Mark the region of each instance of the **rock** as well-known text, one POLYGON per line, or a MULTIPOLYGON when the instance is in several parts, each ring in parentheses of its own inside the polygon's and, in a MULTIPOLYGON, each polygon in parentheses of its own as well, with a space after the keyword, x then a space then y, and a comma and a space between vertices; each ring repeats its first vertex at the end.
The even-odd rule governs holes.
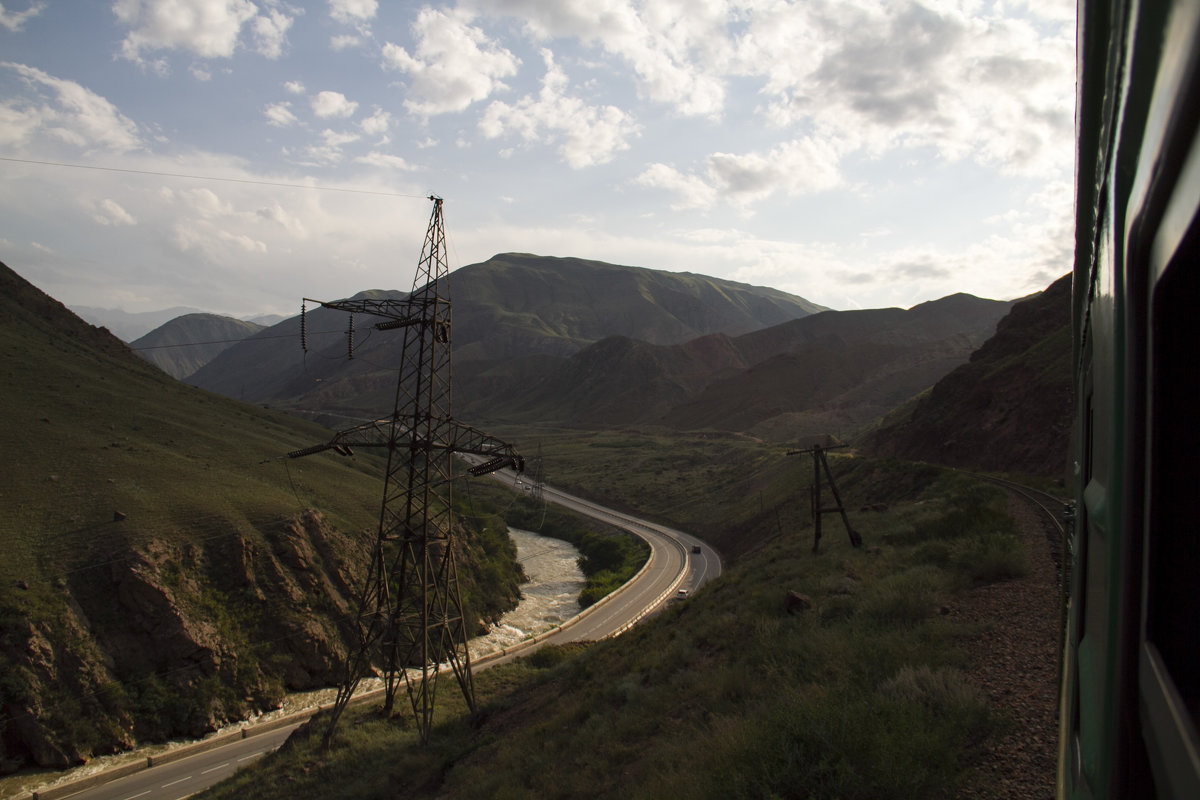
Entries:
POLYGON ((789 591, 785 598, 785 611, 789 614, 794 614, 798 612, 806 611, 812 608, 812 601, 809 596, 793 591, 789 591))

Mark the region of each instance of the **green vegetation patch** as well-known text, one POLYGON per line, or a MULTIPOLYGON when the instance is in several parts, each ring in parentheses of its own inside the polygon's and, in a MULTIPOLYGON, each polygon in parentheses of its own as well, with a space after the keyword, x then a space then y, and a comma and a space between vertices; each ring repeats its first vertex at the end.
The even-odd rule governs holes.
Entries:
POLYGON ((373 719, 367 711, 329 753, 305 742, 204 796, 275 798, 318 791, 325 797, 590 798, 729 797, 952 798, 1001 723, 964 672, 965 643, 978 632, 947 611, 974 582, 1004 578, 1010 571, 969 566, 976 556, 1002 552, 1020 562, 1011 524, 1003 514, 1004 494, 951 472, 921 468, 903 477, 904 464, 844 459, 837 467, 856 503, 872 481, 894 498, 885 508, 850 515, 867 547, 852 549, 844 537, 831 533, 814 556, 808 529, 778 532, 765 514, 759 545, 731 564, 720 579, 617 639, 576 650, 553 648, 478 676, 479 715, 474 721, 442 712, 428 748, 419 748, 404 724, 373 719), (790 591, 805 597, 789 614, 790 591))

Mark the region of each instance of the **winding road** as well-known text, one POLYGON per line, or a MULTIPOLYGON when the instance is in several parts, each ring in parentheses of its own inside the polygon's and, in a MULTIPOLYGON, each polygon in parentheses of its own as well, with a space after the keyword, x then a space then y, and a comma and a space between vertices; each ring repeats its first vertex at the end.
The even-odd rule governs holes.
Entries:
MULTIPOLYGON (((650 545, 651 553, 643 569, 625 585, 563 624, 535 638, 478 660, 473 668, 484 669, 522 655, 543 644, 596 640, 617 636, 676 597, 681 598, 680 590, 691 592, 720 575, 722 564, 716 551, 692 535, 628 515, 550 487, 542 487, 545 500, 634 533, 650 545)), ((233 774, 236 770, 278 747, 318 709, 311 709, 288 718, 261 725, 249 725, 235 732, 67 783, 40 789, 32 793, 33 800, 59 800, 70 797, 79 800, 181 800, 233 774)), ((521 491, 516 474, 501 471, 493 476, 521 491)))

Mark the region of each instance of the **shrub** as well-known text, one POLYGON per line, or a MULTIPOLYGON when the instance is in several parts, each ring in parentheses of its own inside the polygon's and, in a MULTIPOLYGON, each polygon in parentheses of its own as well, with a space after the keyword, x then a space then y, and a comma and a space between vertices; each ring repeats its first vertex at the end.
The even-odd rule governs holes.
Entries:
POLYGON ((1004 533, 990 533, 975 537, 958 557, 955 564, 958 570, 968 581, 978 584, 990 583, 1027 576, 1029 570, 1027 549, 1024 543, 1016 536, 1004 533))

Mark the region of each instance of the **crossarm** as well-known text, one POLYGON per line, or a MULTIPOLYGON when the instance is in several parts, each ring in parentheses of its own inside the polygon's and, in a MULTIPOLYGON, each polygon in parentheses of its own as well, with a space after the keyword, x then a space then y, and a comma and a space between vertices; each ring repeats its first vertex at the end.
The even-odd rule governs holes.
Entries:
MULTIPOLYGON (((486 457, 490 460, 469 469, 472 475, 488 474, 502 468, 511 467, 518 472, 524 472, 524 460, 511 445, 472 427, 451 419, 446 426, 440 426, 446 435, 446 441, 435 441, 430 448, 445 450, 454 453, 472 454, 486 457)), ((406 429, 403 425, 386 418, 373 421, 338 432, 328 443, 313 446, 288 453, 289 458, 296 458, 332 449, 344 455, 352 454, 352 447, 386 447, 398 445, 402 434, 406 429)), ((427 443, 414 441, 409 443, 420 446, 427 443)))

